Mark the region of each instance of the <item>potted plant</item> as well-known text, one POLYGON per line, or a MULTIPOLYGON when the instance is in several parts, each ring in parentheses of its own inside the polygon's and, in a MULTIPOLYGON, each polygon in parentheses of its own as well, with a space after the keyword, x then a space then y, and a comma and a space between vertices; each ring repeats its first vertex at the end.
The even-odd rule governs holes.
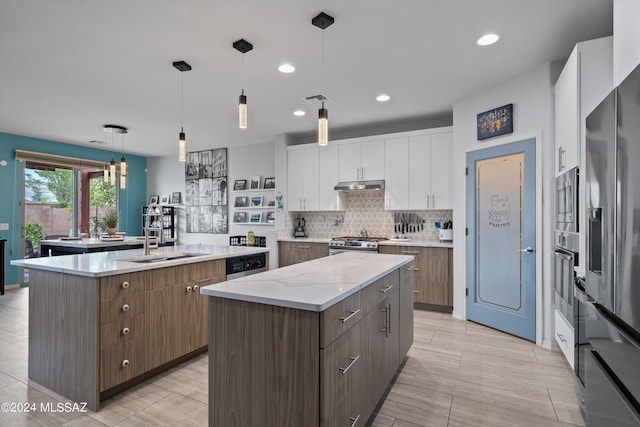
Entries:
POLYGON ((118 214, 116 210, 110 210, 103 219, 103 223, 109 235, 115 235, 117 230, 118 222, 118 214))
POLYGON ((37 246, 38 247, 41 240, 45 238, 46 234, 41 224, 33 222, 27 222, 24 227, 25 233, 25 240, 31 244, 31 248, 27 247, 27 251, 28 256, 35 256, 38 252, 37 246))

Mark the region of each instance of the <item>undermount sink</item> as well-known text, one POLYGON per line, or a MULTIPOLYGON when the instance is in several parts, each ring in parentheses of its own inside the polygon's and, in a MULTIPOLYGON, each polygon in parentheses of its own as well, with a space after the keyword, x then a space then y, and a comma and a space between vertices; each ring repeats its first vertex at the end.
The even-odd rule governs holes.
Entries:
POLYGON ((200 256, 207 255, 202 253, 180 252, 175 252, 173 253, 154 254, 148 255, 143 255, 135 257, 125 259, 121 259, 121 261, 133 262, 142 263, 149 263, 163 261, 180 259, 200 256))

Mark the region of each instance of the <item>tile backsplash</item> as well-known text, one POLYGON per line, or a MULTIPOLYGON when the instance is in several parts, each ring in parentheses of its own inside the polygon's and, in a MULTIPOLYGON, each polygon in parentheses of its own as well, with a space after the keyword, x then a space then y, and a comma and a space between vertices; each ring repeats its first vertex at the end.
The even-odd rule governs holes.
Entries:
POLYGON ((307 237, 318 238, 328 238, 342 236, 358 236, 364 227, 370 237, 392 237, 396 234, 394 230, 394 214, 401 213, 411 213, 423 221, 423 228, 414 232, 406 232, 403 236, 418 240, 438 240, 438 229, 434 226, 435 221, 443 222, 452 220, 452 210, 422 210, 400 211, 388 211, 384 209, 384 192, 378 191, 346 192, 346 210, 339 212, 316 211, 290 212, 286 220, 286 228, 279 232, 279 237, 291 237, 298 217, 305 218, 307 237))

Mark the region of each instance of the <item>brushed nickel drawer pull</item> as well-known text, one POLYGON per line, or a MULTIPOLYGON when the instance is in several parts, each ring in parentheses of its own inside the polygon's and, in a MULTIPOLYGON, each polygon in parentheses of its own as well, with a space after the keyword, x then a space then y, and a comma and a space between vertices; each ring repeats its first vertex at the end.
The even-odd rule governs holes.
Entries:
POLYGON ((383 289, 378 290, 382 293, 386 293, 393 288, 394 285, 390 285, 385 288, 383 289))
POLYGON ((352 423, 350 426, 351 427, 355 427, 360 418, 360 414, 358 414, 355 418, 351 417, 348 419, 353 422, 352 423))
POLYGON ((404 254, 417 255, 421 252, 418 251, 403 251, 404 254))
POLYGON ((348 316, 344 317, 340 317, 341 322, 344 323, 345 323, 354 316, 360 312, 360 309, 358 309, 354 311, 350 311, 350 313, 348 316))
POLYGON ((131 284, 127 281, 123 281, 121 285, 121 286, 123 289, 127 289, 130 285, 131 284))
POLYGON ((123 335, 127 335, 130 331, 131 330, 127 327, 126 327, 124 328, 123 328, 121 332, 122 334, 123 335))
POLYGON ((419 271, 422 269, 415 267, 414 266, 414 271, 419 271))
POLYGON ((121 308, 122 311, 125 312, 129 311, 130 307, 128 304, 124 304, 121 308))
POLYGON ((417 293, 415 294, 420 293, 420 291, 414 290, 413 289, 413 293, 417 293))
POLYGON ((188 293, 191 293, 193 290, 194 289, 190 286, 189 285, 186 289, 187 294, 188 293))
POLYGON ((194 285, 193 288, 193 290, 197 292, 199 290, 199 286, 198 285, 194 285))
POLYGON ((410 271, 416 270, 415 269, 415 267, 414 266, 410 266, 410 267, 405 268, 405 270, 410 271))
POLYGON ((361 355, 357 355, 357 356, 348 358, 352 361, 344 368, 340 368, 339 370, 340 370, 342 375, 345 375, 354 364, 359 360, 360 356, 361 355))
POLYGON ((298 249, 311 249, 311 247, 309 246, 298 246, 298 249))
POLYGON ((122 361, 121 366, 126 368, 127 367, 128 367, 130 363, 129 360, 126 359, 122 361))
POLYGON ((561 342, 565 343, 567 341, 562 334, 558 333, 556 333, 556 334, 560 340, 561 342))
POLYGON ((196 283, 209 282, 215 282, 215 276, 212 276, 210 277, 199 279, 196 280, 196 283))

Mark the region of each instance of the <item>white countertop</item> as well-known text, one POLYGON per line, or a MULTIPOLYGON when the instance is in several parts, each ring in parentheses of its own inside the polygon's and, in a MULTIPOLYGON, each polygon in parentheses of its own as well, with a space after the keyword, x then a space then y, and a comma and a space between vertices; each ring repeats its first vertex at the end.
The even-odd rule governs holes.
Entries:
MULTIPOLYGON (((384 240, 379 242, 379 245, 411 246, 428 247, 432 247, 453 248, 453 241, 425 240, 402 239, 394 240, 389 240, 384 240)), ((333 239, 329 238, 312 238, 314 237, 300 238, 287 237, 283 238, 278 238, 278 241, 295 242, 328 243, 333 239)))
POLYGON ((186 264, 233 257, 249 254, 268 252, 268 248, 258 247, 223 246, 211 245, 180 245, 178 246, 161 247, 152 253, 158 256, 185 253, 200 254, 198 256, 149 262, 137 262, 131 261, 143 256, 143 249, 135 249, 119 251, 97 252, 93 253, 12 260, 10 265, 90 277, 100 277, 186 264))
POLYGON ((358 253, 354 251, 317 259, 240 278, 207 286, 201 288, 201 293, 210 296, 260 303, 318 312, 323 311, 392 271, 409 262, 413 261, 414 257, 404 255, 370 254, 358 253))
POLYGON ((57 239, 45 239, 40 241, 41 245, 81 248, 84 249, 98 247, 121 246, 126 245, 136 245, 143 244, 144 240, 144 236, 127 236, 122 240, 108 240, 104 241, 99 239, 92 238, 72 239, 67 239, 63 238, 57 239))

